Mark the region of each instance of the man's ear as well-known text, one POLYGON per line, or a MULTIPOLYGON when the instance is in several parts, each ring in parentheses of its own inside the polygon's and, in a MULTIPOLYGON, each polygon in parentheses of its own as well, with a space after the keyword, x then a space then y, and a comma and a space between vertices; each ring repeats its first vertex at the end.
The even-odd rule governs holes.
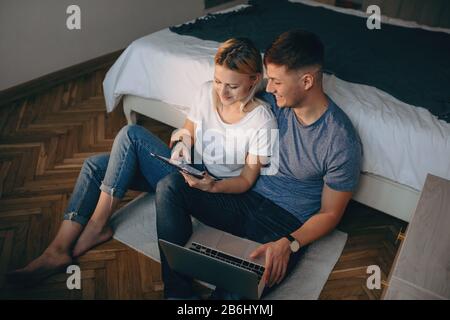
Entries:
POLYGON ((314 77, 314 75, 309 73, 306 73, 301 79, 301 84, 305 91, 306 91, 312 88, 315 80, 314 77))

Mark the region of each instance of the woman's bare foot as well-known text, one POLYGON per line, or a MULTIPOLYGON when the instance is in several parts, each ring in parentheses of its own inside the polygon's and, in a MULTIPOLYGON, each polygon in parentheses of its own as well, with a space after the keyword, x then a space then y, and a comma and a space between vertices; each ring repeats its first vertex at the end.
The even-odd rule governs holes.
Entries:
POLYGON ((107 241, 112 237, 113 233, 112 229, 108 226, 101 227, 93 221, 91 219, 84 229, 75 245, 72 255, 75 257, 79 257, 90 249, 97 245, 107 241))
POLYGON ((66 267, 72 263, 72 259, 69 254, 50 249, 47 249, 43 254, 31 262, 23 268, 15 270, 7 274, 7 279, 11 282, 16 283, 20 283, 24 285, 32 285, 56 273, 63 271, 65 267, 66 267))

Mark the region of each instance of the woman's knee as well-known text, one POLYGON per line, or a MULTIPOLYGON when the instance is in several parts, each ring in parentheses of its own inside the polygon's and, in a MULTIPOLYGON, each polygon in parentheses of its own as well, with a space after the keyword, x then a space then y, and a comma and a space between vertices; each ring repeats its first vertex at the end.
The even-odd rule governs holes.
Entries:
POLYGON ((141 126, 136 124, 128 124, 124 126, 120 129, 120 130, 117 135, 121 135, 125 134, 125 135, 136 130, 140 130, 138 129, 142 127, 141 126))
POLYGON ((115 142, 116 144, 118 140, 119 141, 130 138, 130 132, 131 134, 135 131, 139 129, 136 128, 139 127, 138 125, 134 124, 129 124, 122 127, 117 134, 115 138, 115 142))
POLYGON ((139 125, 135 124, 128 124, 121 128, 116 137, 116 139, 119 139, 126 138, 130 140, 133 140, 136 136, 147 133, 147 129, 139 125))
POLYGON ((136 132, 142 128, 138 125, 135 124, 125 125, 125 126, 121 128, 115 137, 112 148, 111 153, 113 157, 118 154, 122 154, 126 150, 128 150, 130 146, 134 145, 136 140, 136 132))
POLYGON ((120 146, 127 148, 130 144, 135 146, 139 145, 139 142, 142 141, 151 142, 155 136, 149 131, 145 128, 139 125, 135 124, 128 124, 121 128, 114 140, 113 151, 122 149, 120 146))

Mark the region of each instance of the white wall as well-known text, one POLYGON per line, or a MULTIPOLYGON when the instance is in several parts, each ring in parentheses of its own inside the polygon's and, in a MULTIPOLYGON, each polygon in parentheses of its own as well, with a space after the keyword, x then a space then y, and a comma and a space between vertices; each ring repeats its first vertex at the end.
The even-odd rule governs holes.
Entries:
POLYGON ((203 0, 0 0, 0 91, 36 78, 126 47, 130 43, 140 37, 169 26, 182 23, 197 17, 204 15, 203 0), (66 12, 67 7, 72 4, 78 5, 81 9, 81 30, 67 30, 66 21, 69 16, 66 12))

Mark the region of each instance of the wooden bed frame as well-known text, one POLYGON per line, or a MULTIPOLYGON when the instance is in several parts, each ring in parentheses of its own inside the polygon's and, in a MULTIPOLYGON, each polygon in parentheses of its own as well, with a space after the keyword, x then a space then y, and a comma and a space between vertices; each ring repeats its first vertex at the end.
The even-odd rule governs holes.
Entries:
MULTIPOLYGON (((362 173, 357 191, 353 197, 354 200, 400 219, 404 221, 409 222, 419 200, 420 191, 383 177, 368 173, 362 173)), ((157 100, 138 97, 131 95, 125 95, 123 100, 124 112, 127 120, 129 124, 136 124, 136 112, 179 129, 184 124, 185 116, 181 110, 175 106, 157 100)))

